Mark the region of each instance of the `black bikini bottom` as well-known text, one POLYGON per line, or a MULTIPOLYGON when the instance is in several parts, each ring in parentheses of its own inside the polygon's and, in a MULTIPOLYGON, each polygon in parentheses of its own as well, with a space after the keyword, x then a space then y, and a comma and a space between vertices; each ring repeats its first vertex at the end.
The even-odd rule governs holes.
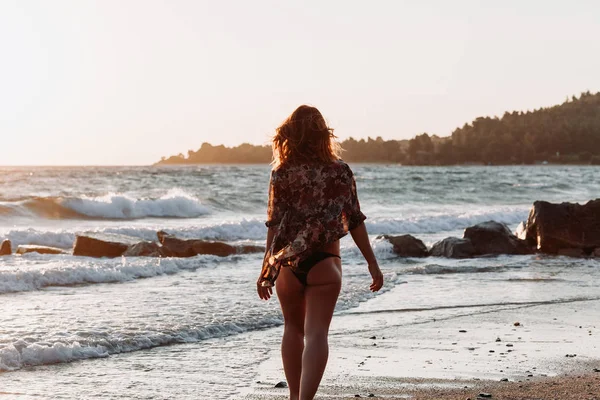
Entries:
POLYGON ((293 268, 292 272, 305 287, 307 284, 307 277, 309 272, 316 264, 325 259, 332 257, 336 257, 341 259, 341 257, 335 254, 320 251, 314 253, 304 260, 300 262, 295 270, 293 268))

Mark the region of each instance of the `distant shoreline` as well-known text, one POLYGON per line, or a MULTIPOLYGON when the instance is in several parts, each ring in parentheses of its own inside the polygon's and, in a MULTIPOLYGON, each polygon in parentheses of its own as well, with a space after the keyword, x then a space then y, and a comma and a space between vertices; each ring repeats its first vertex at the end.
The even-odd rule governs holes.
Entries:
MULTIPOLYGON (((54 168, 58 169, 79 168, 137 168, 160 167, 182 167, 205 166, 237 166, 241 165, 248 166, 269 166, 270 163, 232 162, 191 163, 186 163, 172 164, 160 163, 148 164, 122 165, 0 165, 0 169, 9 169, 28 168, 39 169, 54 168)), ((529 164, 486 164, 480 163, 448 164, 444 165, 436 164, 422 165, 407 164, 388 162, 372 162, 352 161, 344 160, 352 165, 376 165, 406 167, 498 167, 521 166, 525 167, 548 166, 584 166, 598 167, 594 164, 574 163, 550 163, 544 164, 540 162, 529 164)))
MULTIPOLYGON (((362 139, 348 138, 340 143, 343 149, 342 158, 349 163, 377 163, 427 166, 476 164, 481 165, 526 165, 540 163, 567 165, 600 165, 600 119, 596 118, 600 111, 600 92, 592 95, 589 91, 573 97, 562 104, 529 112, 516 111, 504 113, 502 117, 480 117, 453 131, 451 136, 443 137, 422 133, 408 140, 385 140, 381 137, 362 139)), ((246 143, 233 147, 204 143, 197 151, 189 150, 187 156, 182 153, 161 159, 156 165, 252 163, 270 163, 273 149, 267 145, 258 146, 246 143)))

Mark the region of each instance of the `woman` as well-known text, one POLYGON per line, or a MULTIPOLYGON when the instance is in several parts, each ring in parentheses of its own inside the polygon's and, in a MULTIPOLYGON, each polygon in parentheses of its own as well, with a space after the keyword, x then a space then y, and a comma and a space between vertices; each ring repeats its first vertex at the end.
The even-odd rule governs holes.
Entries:
POLYGON ((383 277, 372 250, 364 223, 365 216, 360 210, 354 178, 351 170, 338 156, 339 147, 334 140, 333 130, 328 127, 322 115, 316 108, 302 105, 293 112, 277 130, 273 142, 274 166, 271 175, 267 227, 267 251, 257 286, 258 295, 262 299, 269 300, 276 279, 276 289, 284 317, 284 332, 282 340, 282 358, 291 400, 308 400, 314 398, 326 366, 328 355, 328 331, 341 286, 342 275, 339 239, 349 232, 365 258, 372 278, 371 291, 377 291, 383 286, 383 277))

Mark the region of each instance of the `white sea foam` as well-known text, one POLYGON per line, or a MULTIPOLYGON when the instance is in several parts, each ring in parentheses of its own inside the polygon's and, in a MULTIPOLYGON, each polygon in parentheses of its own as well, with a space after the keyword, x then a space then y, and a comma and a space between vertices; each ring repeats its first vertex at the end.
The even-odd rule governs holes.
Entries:
POLYGON ((92 259, 80 257, 36 255, 32 254, 18 260, 9 266, 2 265, 7 260, 0 260, 0 294, 14 292, 31 291, 51 286, 63 286, 100 283, 122 282, 168 274, 174 274, 186 270, 194 270, 222 260, 215 256, 204 255, 193 258, 179 259, 171 258, 165 259, 151 258, 92 259), (37 261, 36 265, 32 265, 34 261, 37 261))
POLYGON ((407 274, 422 275, 433 275, 452 274, 475 273, 496 272, 500 272, 512 269, 518 269, 523 267, 520 265, 491 265, 483 264, 475 265, 477 264, 469 265, 449 265, 427 264, 408 268, 402 271, 407 274))
POLYGON ((251 330, 267 328, 281 324, 281 318, 268 315, 261 320, 240 321, 236 323, 213 324, 203 327, 192 326, 183 327, 179 330, 163 331, 154 330, 144 331, 132 335, 124 332, 116 332, 107 335, 103 334, 99 335, 87 334, 86 343, 80 340, 70 342, 66 340, 58 341, 28 343, 23 340, 19 340, 0 348, 0 371, 13 371, 28 366, 34 366, 70 362, 83 359, 107 357, 112 354, 124 353, 178 343, 188 343, 241 333, 251 330))
POLYGON ((75 233, 73 232, 63 230, 53 231, 43 231, 29 228, 27 229, 15 229, 2 233, 0 231, 0 237, 9 239, 15 247, 22 244, 32 244, 45 246, 56 247, 67 249, 72 247, 75 239, 75 233))

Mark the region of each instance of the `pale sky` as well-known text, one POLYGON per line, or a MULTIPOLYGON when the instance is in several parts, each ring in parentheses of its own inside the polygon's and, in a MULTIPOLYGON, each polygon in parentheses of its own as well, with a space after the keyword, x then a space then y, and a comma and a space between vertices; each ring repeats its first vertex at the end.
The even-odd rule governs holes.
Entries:
POLYGON ((231 146, 246 142, 265 145, 280 122, 300 104, 307 103, 319 107, 339 137, 402 139, 424 132, 444 136, 478 116, 502 115, 505 110, 525 110, 562 103, 568 95, 600 90, 600 2, 592 0, 524 0, 482 1, 441 0, 385 1, 317 0, 303 1, 83 0, 0 0, 0 165, 150 164, 165 156, 198 149, 203 141, 231 146))

